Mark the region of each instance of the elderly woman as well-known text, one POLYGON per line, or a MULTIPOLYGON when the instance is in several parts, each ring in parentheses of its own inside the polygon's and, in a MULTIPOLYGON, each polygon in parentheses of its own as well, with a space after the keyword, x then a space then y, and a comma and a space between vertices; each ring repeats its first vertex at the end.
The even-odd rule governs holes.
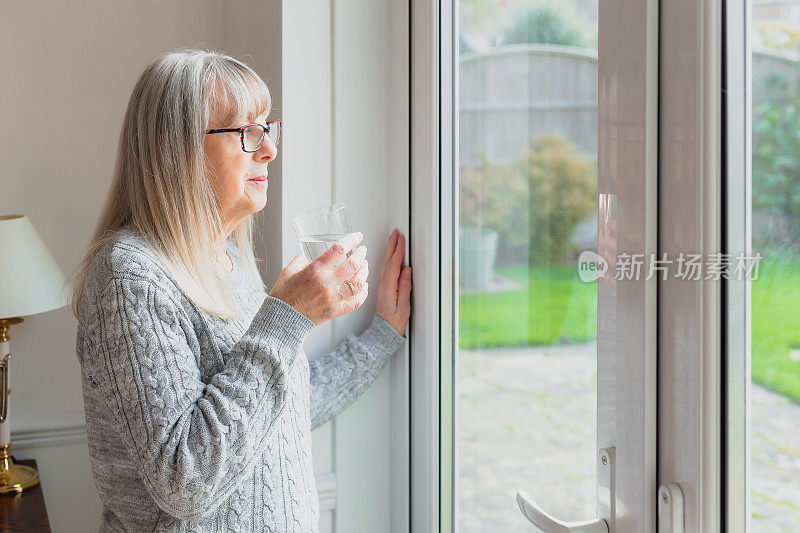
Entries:
POLYGON ((351 333, 338 347, 310 362, 301 345, 314 326, 361 307, 367 297, 368 264, 360 233, 345 236, 309 265, 298 255, 285 267, 269 293, 261 279, 252 248, 253 216, 267 204, 268 164, 276 158, 281 123, 270 119, 271 99, 266 83, 248 66, 224 54, 186 49, 164 54, 144 69, 134 88, 124 118, 111 188, 87 253, 75 274, 74 312, 79 321, 76 349, 81 368, 87 435, 94 480, 103 505, 101 531, 263 531, 307 533, 318 530, 318 501, 312 464, 310 432, 346 408, 374 381, 392 355, 403 345, 410 312, 410 266, 403 267, 404 237, 393 230, 381 267, 376 314, 360 337, 351 333))

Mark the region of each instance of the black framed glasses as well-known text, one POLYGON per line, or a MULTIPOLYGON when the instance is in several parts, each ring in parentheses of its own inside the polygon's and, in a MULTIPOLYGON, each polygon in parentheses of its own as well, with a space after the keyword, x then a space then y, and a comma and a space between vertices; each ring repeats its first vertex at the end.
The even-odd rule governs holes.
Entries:
POLYGON ((265 135, 269 135, 270 139, 276 146, 280 140, 281 132, 281 122, 279 118, 263 125, 256 123, 247 124, 238 128, 212 129, 205 132, 208 134, 226 132, 239 132, 243 151, 250 153, 256 151, 261 147, 265 135))

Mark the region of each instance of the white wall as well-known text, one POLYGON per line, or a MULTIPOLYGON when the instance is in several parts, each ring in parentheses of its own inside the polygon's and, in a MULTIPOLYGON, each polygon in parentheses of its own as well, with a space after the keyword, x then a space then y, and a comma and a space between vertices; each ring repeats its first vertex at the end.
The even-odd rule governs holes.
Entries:
MULTIPOLYGON (((408 80, 397 76, 404 66, 394 55, 404 56, 407 46, 404 17, 408 7, 403 2, 348 0, 326 3, 291 0, 283 3, 283 103, 287 137, 284 153, 283 213, 284 264, 300 251, 288 220, 297 213, 330 203, 347 202, 354 230, 362 232, 368 251, 370 296, 361 309, 316 328, 305 345, 311 358, 343 340, 350 331, 360 333, 369 323, 375 311, 381 264, 390 232, 397 226, 407 235, 408 204, 407 125, 408 80)), ((341 415, 314 433, 315 459, 318 468, 332 468, 336 474, 335 531, 340 532, 383 532, 404 530, 407 479, 407 424, 404 400, 407 355, 400 352, 369 390, 341 415)))
MULTIPOLYGON (((274 98, 274 116, 285 120, 279 158, 271 165, 271 182, 256 254, 266 259, 265 280, 271 287, 280 269, 299 251, 288 220, 296 213, 332 201, 349 201, 354 228, 363 232, 369 251, 371 295, 362 309, 316 330, 305 346, 310 358, 319 355, 351 331, 360 333, 374 314, 380 264, 389 232, 396 226, 406 232, 406 158, 388 120, 407 104, 406 81, 391 84, 390 42, 399 41, 391 26, 392 12, 404 12, 388 2, 238 1, 109 2, 102 0, 60 3, 37 1, 4 3, 0 23, 0 57, 4 70, 0 85, 0 214, 26 213, 66 274, 76 265, 89 238, 110 182, 118 132, 132 86, 144 66, 161 51, 186 46, 211 45, 249 63, 266 79, 274 98), (32 146, 29 128, 48 132, 45 146, 32 146)), ((101 505, 92 481, 85 436, 80 371, 75 355, 76 322, 67 308, 30 317, 10 330, 13 380, 11 396, 12 452, 17 459, 37 459, 51 525, 58 532, 97 530, 101 505)), ((391 460, 391 450, 403 451, 404 412, 400 401, 407 357, 401 354, 374 386, 345 413, 313 434, 314 455, 324 509, 331 507, 335 495, 336 511, 322 511, 321 531, 389 531, 389 519, 400 523, 389 502, 403 495, 406 458, 391 460)))
MULTIPOLYGON (((213 1, 175 3, 82 1, 77 3, 36 1, 3 3, 0 27, 0 61, 4 71, 0 79, 0 213, 26 213, 66 274, 76 265, 92 231, 111 178, 117 138, 126 104, 136 78, 149 60, 166 49, 205 42, 216 46, 222 43, 221 7, 213 1), (32 144, 33 132, 47 131, 43 147, 32 144)), ((10 399, 13 456, 37 459, 42 487, 52 529, 58 532, 97 531, 101 507, 91 476, 85 435, 80 370, 75 354, 76 321, 66 307, 31 317, 10 329, 12 389, 10 399)))
MULTIPOLYGON (((350 330, 357 329, 374 312, 382 259, 390 231, 397 226, 408 237, 408 78, 400 75, 407 46, 402 29, 407 28, 402 9, 406 2, 363 0, 340 0, 333 3, 334 153, 332 200, 350 203, 353 224, 364 233, 369 252, 371 297, 367 303, 368 311, 345 316, 335 325, 334 340, 343 339, 350 330)), ((339 501, 335 512, 338 532, 389 531, 389 524, 401 528, 406 506, 405 462, 392 462, 392 455, 406 452, 403 443, 408 439, 403 398, 407 357, 405 351, 398 354, 391 368, 383 373, 372 387, 335 421, 335 460, 339 501), (392 385, 397 385, 397 395, 393 395, 392 385), (371 502, 367 513, 363 502, 371 502)))

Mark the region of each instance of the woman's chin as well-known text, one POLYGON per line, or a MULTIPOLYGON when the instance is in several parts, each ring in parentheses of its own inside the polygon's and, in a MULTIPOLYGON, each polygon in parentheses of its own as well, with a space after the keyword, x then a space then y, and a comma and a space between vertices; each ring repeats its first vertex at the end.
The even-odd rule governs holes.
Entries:
POLYGON ((267 199, 267 195, 266 186, 262 189, 264 190, 254 191, 251 189, 246 189, 244 192, 250 203, 257 211, 262 209, 266 205, 267 199))
POLYGON ((266 205, 267 201, 267 195, 265 192, 260 198, 258 197, 255 198, 253 203, 256 205, 259 210, 263 208, 266 205))

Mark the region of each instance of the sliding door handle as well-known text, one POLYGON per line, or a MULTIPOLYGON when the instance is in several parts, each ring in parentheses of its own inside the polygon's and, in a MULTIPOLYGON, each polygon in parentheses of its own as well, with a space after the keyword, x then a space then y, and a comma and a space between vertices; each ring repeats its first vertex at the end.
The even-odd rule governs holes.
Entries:
POLYGON ((578 522, 568 522, 559 520, 548 514, 535 503, 526 492, 517 491, 516 498, 520 509, 523 515, 534 525, 542 531, 546 533, 608 533, 609 529, 605 520, 601 518, 597 518, 593 520, 578 522))

